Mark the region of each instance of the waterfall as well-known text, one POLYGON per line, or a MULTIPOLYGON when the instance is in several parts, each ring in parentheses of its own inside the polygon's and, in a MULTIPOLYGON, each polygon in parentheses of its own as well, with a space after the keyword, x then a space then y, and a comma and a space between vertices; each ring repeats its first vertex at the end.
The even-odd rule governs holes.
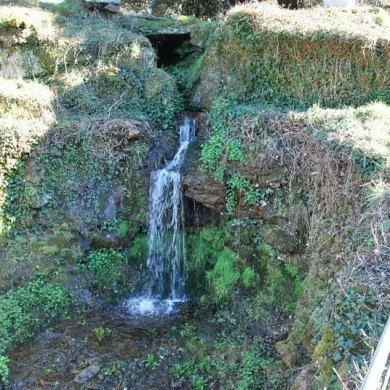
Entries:
POLYGON ((185 300, 185 284, 187 276, 184 235, 182 231, 182 197, 180 169, 183 163, 188 146, 195 138, 195 120, 185 117, 184 122, 180 127, 180 145, 173 159, 162 169, 155 171, 151 174, 149 209, 148 250, 147 269, 142 296, 129 299, 125 304, 130 313, 145 315, 150 315, 162 313, 170 313, 175 303, 185 300))

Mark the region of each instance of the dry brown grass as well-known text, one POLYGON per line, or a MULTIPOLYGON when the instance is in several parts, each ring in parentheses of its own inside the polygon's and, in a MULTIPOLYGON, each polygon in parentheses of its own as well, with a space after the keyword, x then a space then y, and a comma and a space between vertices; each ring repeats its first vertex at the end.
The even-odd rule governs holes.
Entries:
MULTIPOLYGON (((30 8, 18 6, 6 6, 2 5, 0 8, 0 21, 4 23, 5 25, 10 24, 11 28, 18 30, 14 26, 20 26, 19 31, 14 31, 18 33, 13 35, 13 39, 10 43, 12 44, 25 42, 28 39, 35 38, 42 42, 52 40, 56 37, 57 33, 53 18, 53 14, 38 8, 30 8)), ((0 40, 4 39, 4 35, 2 39, 0 36, 0 40)))
MULTIPOLYGON (((341 239, 347 237, 356 226, 357 221, 368 210, 367 191, 371 189, 370 208, 375 203, 378 211, 380 201, 373 199, 382 199, 390 190, 389 178, 390 158, 390 107, 380 103, 376 103, 354 109, 323 109, 315 107, 304 113, 292 112, 288 114, 280 114, 273 112, 266 112, 257 116, 249 115, 240 119, 239 125, 230 128, 227 138, 235 138, 239 133, 245 152, 249 157, 250 165, 259 169, 260 174, 266 175, 269 170, 277 166, 284 166, 288 171, 286 175, 289 191, 305 195, 310 199, 310 226, 309 247, 318 249, 328 245, 327 240, 336 235, 341 239), (381 178, 381 186, 368 184, 375 178, 381 178), (327 220, 327 233, 324 235, 324 224, 327 220), (371 161, 379 161, 376 167, 371 161)), ((362 226, 361 230, 370 231, 370 227, 362 226)))
POLYGON ((55 122, 54 103, 54 96, 51 90, 47 87, 35 82, 29 81, 0 79, 0 139, 4 148, 0 158, 18 158, 24 153, 30 152, 33 146, 46 135, 51 125, 55 122))
POLYGON ((315 34, 323 35, 327 34, 332 35, 338 35, 345 40, 362 40, 369 45, 373 45, 378 41, 384 41, 388 45, 390 42, 390 16, 386 11, 379 9, 372 10, 372 9, 361 7, 354 9, 327 9, 323 8, 305 9, 293 12, 268 4, 254 3, 233 7, 227 14, 228 17, 236 14, 243 13, 251 16, 255 21, 258 29, 275 32, 301 36, 309 36, 315 34), (382 23, 378 23, 380 17, 382 23))

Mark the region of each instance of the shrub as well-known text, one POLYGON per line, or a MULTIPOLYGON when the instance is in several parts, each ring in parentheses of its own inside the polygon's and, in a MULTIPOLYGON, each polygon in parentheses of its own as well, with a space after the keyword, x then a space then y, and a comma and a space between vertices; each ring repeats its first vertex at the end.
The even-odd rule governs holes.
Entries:
POLYGON ((0 383, 5 383, 5 385, 8 381, 9 370, 8 368, 9 358, 5 356, 0 355, 0 383))
POLYGON ((34 334, 40 327, 57 316, 65 317, 71 304, 71 299, 62 287, 48 283, 41 279, 36 279, 25 286, 8 292, 0 298, 0 353, 5 351, 14 345, 15 343, 23 341, 34 334))

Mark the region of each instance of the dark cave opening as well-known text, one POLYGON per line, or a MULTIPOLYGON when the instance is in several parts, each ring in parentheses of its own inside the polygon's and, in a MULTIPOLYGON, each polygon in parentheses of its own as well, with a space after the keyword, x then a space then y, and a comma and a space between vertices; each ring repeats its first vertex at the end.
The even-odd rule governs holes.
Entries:
POLYGON ((158 67, 166 67, 170 65, 173 65, 180 61, 182 58, 178 52, 177 54, 177 49, 181 46, 187 41, 191 40, 190 33, 183 33, 179 34, 169 33, 161 33, 157 34, 152 34, 147 36, 156 51, 158 57, 157 62, 158 67))

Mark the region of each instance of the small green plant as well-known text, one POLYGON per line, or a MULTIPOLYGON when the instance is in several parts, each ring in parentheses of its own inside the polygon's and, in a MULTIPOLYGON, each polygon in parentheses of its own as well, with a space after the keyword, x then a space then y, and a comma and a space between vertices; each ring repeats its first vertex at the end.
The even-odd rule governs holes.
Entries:
POLYGON ((243 154, 242 144, 241 140, 234 139, 228 141, 226 149, 228 155, 228 159, 233 161, 237 161, 241 163, 243 163, 246 159, 244 153, 243 154))
POLYGON ((194 389, 199 390, 203 390, 207 388, 207 383, 208 383, 207 379, 202 376, 195 376, 192 381, 192 385, 194 389))
POLYGON ((239 270, 237 269, 236 262, 236 254, 228 248, 224 248, 218 255, 217 261, 213 269, 207 272, 206 275, 211 291, 216 301, 220 301, 232 295, 232 289, 238 281, 240 276, 239 270))
POLYGON ((0 355, 0 384, 2 383, 7 384, 8 382, 9 370, 8 365, 9 361, 10 361, 8 357, 0 355))
POLYGON ((118 225, 118 232, 119 236, 123 237, 124 236, 129 232, 129 222, 124 220, 121 220, 118 225))
POLYGON ((110 335, 112 332, 113 331, 109 328, 105 328, 101 326, 100 326, 93 329, 94 334, 99 344, 101 344, 105 338, 105 337, 110 335))
POLYGON ((147 354, 146 359, 143 361, 146 368, 150 368, 153 369, 158 366, 158 363, 154 354, 147 354))
POLYGON ((144 235, 140 235, 136 236, 132 243, 131 247, 129 249, 129 255, 132 260, 142 260, 146 259, 148 250, 148 239, 147 235, 142 234, 144 235))
POLYGON ((245 178, 239 173, 235 173, 227 182, 228 187, 226 199, 226 209, 229 214, 233 214, 235 210, 236 206, 237 198, 237 193, 241 193, 245 194, 245 203, 253 205, 257 204, 262 197, 259 191, 249 180, 245 178))
POLYGON ((247 267, 249 266, 245 267, 241 277, 242 277, 242 282, 244 286, 248 288, 252 287, 256 287, 255 286, 259 279, 259 277, 258 275, 252 267, 247 267))

